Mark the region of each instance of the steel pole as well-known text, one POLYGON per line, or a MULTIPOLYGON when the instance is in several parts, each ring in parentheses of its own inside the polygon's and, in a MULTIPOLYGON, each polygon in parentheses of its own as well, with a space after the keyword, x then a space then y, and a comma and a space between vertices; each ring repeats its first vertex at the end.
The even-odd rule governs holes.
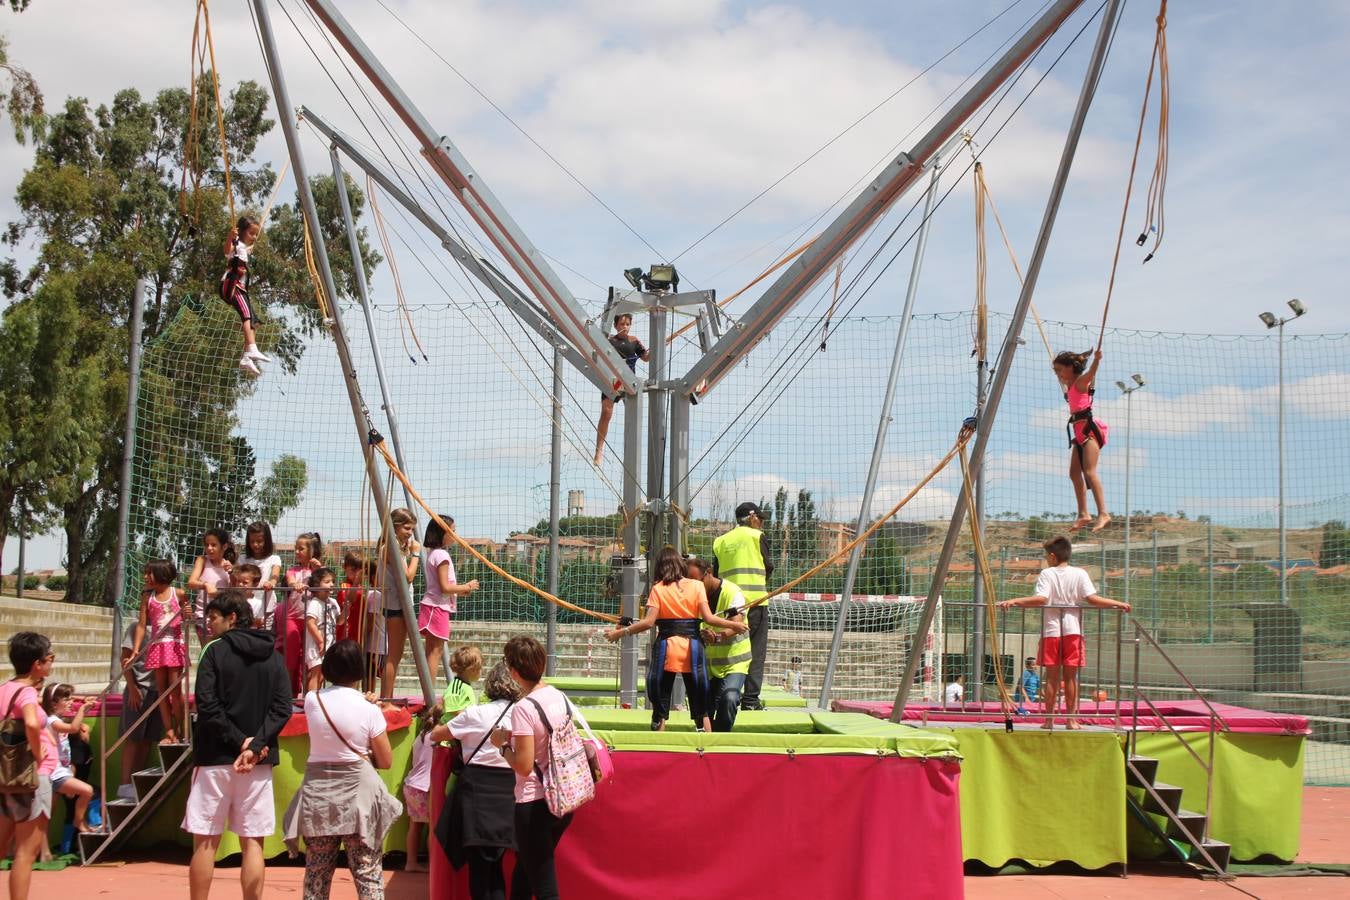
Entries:
POLYGON ((1208 601, 1207 632, 1208 643, 1214 643, 1214 602, 1215 598, 1213 540, 1213 523, 1211 518, 1207 525, 1207 554, 1208 558, 1207 577, 1207 597, 1208 601))
POLYGON ((1287 578, 1286 516, 1285 511, 1285 416, 1284 393, 1284 334, 1285 318, 1279 320, 1278 341, 1278 404, 1277 419, 1278 437, 1277 441, 1278 471, 1278 532, 1280 567, 1279 583, 1280 601, 1282 605, 1288 606, 1287 578))
POLYGON ((649 304, 649 358, 646 390, 648 394, 648 433, 646 481, 647 487, 649 526, 647 552, 649 574, 653 571, 656 556, 660 551, 665 539, 665 520, 669 512, 666 508, 665 473, 668 402, 669 388, 663 386, 668 355, 666 341, 667 309, 661 304, 661 295, 642 295, 649 304))
MULTIPOLYGON (((355 426, 363 449, 365 468, 384 533, 390 535, 394 533, 388 500, 376 461, 372 440, 375 433, 361 393, 342 320, 337 291, 315 202, 309 181, 290 101, 277 50, 266 0, 253 0, 260 38, 281 126, 287 145, 305 225, 313 247, 322 287, 328 299, 331 318, 328 322, 339 358, 355 426)), ((407 622, 416 622, 410 587, 405 577, 403 555, 396 541, 389 541, 386 548, 397 571, 392 581, 407 622)), ((435 703, 434 683, 422 644, 413 635, 409 641, 425 704, 435 703)), ((361 262, 355 260, 358 270, 361 262)))
MULTIPOLYGON (((972 641, 973 695, 977 703, 982 702, 985 667, 986 620, 983 607, 986 602, 981 562, 978 554, 973 554, 973 574, 974 578, 972 598, 975 606, 972 641)), ((984 471, 982 467, 974 477, 974 509, 972 514, 982 536, 984 527, 984 471)), ((987 361, 982 359, 977 362, 977 395, 976 414, 977 418, 983 414, 988 383, 987 361)), ((994 666, 999 665, 999 660, 994 660, 994 666)))
POLYGON ((114 564, 113 583, 119 596, 114 606, 114 631, 111 650, 110 679, 120 670, 121 623, 121 613, 128 591, 126 581, 126 560, 129 543, 129 524, 131 504, 131 491, 138 409, 137 405, 141 370, 144 297, 147 289, 145 278, 137 279, 132 298, 129 319, 128 391, 121 464, 121 477, 119 486, 118 533, 114 564))
POLYGON ((23 599, 25 595, 26 563, 25 557, 26 553, 26 535, 24 502, 20 499, 19 505, 18 528, 18 557, 16 583, 16 595, 19 599, 23 599))
MULTIPOLYGON (((892 415, 892 409, 923 263, 940 173, 941 161, 934 164, 925 196, 924 207, 894 349, 870 462, 855 529, 855 536, 860 534, 870 525, 871 507, 892 415)), ((860 544, 851 551, 847 566, 829 654, 824 673, 819 705, 823 709, 829 709, 830 694, 844 634, 848 611, 864 546, 860 544)))
MULTIPOLYGON (((991 431, 1016 352, 1018 337, 1024 325, 1089 107, 1095 92, 1123 0, 1109 0, 1085 74, 1052 187, 1018 301, 1001 348, 984 415, 979 420, 969 467, 976 476, 981 470, 991 431)), ((900 723, 921 657, 925 638, 928 633, 967 510, 965 492, 958 492, 944 545, 932 573, 932 581, 924 609, 910 645, 910 650, 889 720, 900 723)))
MULTIPOLYGON (((561 352, 555 343, 552 355, 552 387, 549 522, 549 551, 547 571, 547 592, 554 596, 558 596, 560 563, 560 526, 563 380, 561 352)), ((546 603, 546 625, 547 675, 555 675, 557 664, 557 606, 553 603, 546 603)))
POLYGON ((692 405, 687 395, 673 391, 670 396, 669 463, 670 503, 672 507, 669 518, 669 543, 683 552, 686 548, 687 538, 686 518, 692 516, 688 475, 689 465, 689 436, 692 405))
MULTIPOLYGON (((624 451, 623 512, 625 523, 623 530, 624 552, 626 559, 621 578, 621 615, 637 620, 639 605, 638 557, 640 552, 640 526, 638 513, 640 505, 640 488, 637 475, 641 450, 641 394, 624 395, 624 451)), ((630 707, 636 703, 636 690, 638 666, 638 637, 630 636, 622 639, 620 659, 620 704, 630 707)))
POLYGON ((1129 603, 1131 594, 1131 573, 1130 568, 1131 528, 1131 460, 1132 416, 1132 404, 1133 390, 1126 390, 1127 410, 1127 420, 1125 438, 1125 488, 1124 567, 1124 602, 1129 603))

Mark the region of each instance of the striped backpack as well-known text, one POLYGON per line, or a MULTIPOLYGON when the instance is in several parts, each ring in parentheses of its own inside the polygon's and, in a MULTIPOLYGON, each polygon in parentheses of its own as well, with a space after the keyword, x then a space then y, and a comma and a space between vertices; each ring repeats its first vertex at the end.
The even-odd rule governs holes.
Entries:
POLYGON ((549 736, 548 773, 541 772, 539 766, 535 764, 535 771, 541 782, 549 811, 556 817, 565 816, 594 798, 595 786, 584 743, 575 725, 569 703, 567 719, 556 730, 551 724, 542 706, 532 697, 526 697, 537 709, 549 736))

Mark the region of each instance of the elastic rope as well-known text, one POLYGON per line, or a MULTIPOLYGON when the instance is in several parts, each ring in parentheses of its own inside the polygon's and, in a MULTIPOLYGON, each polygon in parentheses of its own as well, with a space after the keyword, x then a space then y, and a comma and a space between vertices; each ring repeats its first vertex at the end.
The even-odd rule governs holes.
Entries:
MULTIPOLYGON (((770 275, 805 252, 814 242, 816 238, 812 238, 779 259, 744 286, 716 304, 719 309, 723 308, 770 275)), ((674 332, 667 339, 667 343, 671 344, 679 337, 694 327, 696 323, 691 321, 674 332)))
POLYGON ((417 332, 405 297, 398 268, 386 230, 384 220, 379 207, 376 187, 372 178, 368 173, 366 177, 367 196, 386 259, 389 265, 392 279, 395 289, 400 317, 400 335, 403 342, 405 352, 415 365, 416 361, 408 347, 403 325, 405 321, 414 343, 425 362, 429 362, 428 356, 417 332))
POLYGON ((955 444, 935 466, 897 503, 886 513, 860 534, 842 547, 837 552, 800 575, 762 597, 747 604, 747 609, 768 603, 772 598, 782 595, 847 555, 856 547, 864 542, 884 524, 893 517, 942 471, 946 468, 968 441, 973 432, 964 428, 955 444))
POLYGON ((315 260, 314 251, 310 234, 307 224, 307 220, 302 211, 302 227, 304 242, 305 261, 314 289, 317 306, 326 320, 332 318, 331 313, 315 260))
POLYGON ((230 167, 219 81, 210 20, 208 0, 199 0, 199 7, 205 26, 204 30, 206 46, 209 52, 211 63, 211 73, 215 100, 216 116, 221 147, 226 195, 229 205, 231 223, 236 220, 234 201, 232 192, 230 167))
MULTIPOLYGON (((1160 45, 1165 47, 1165 41, 1161 38, 1165 30, 1165 16, 1167 0, 1161 0, 1160 12, 1157 18, 1158 33, 1155 39, 1154 51, 1150 61, 1138 124, 1135 147, 1133 152, 1125 196, 1106 294, 1096 350, 1101 349, 1107 324, 1131 197, 1133 184, 1142 142, 1142 135, 1147 113, 1155 69, 1158 62, 1158 50, 1160 45)), ((1157 168, 1155 164, 1155 180, 1157 176, 1157 168)), ((1165 120, 1160 114, 1160 123, 1165 120)), ((1160 135, 1164 127, 1160 124, 1160 135)))
POLYGON ((1002 658, 998 637, 996 601, 997 597, 977 511, 977 507, 964 444, 959 447, 964 492, 967 499, 968 511, 967 520, 985 591, 985 606, 984 611, 988 626, 986 633, 995 662, 994 671, 995 681, 1005 714, 1011 713, 1016 707, 1003 676, 1002 667, 996 662, 1002 658))
POLYGON ((260 218, 260 229, 264 227, 279 196, 290 167, 290 160, 288 156, 284 162, 275 184, 260 218))
POLYGON ((973 321, 973 354, 981 364, 987 359, 987 276, 988 272, 986 246, 985 207, 982 183, 983 164, 976 160, 973 169, 975 212, 974 218, 976 235, 975 250, 975 299, 976 303, 973 321))
POLYGON ((374 446, 385 460, 390 472, 403 486, 417 503, 445 532, 450 538, 471 556, 492 571, 516 586, 526 590, 555 605, 608 622, 618 623, 618 616, 599 612, 571 603, 509 573, 483 554, 455 532, 427 503, 417 491, 390 453, 384 441, 380 440, 374 446))

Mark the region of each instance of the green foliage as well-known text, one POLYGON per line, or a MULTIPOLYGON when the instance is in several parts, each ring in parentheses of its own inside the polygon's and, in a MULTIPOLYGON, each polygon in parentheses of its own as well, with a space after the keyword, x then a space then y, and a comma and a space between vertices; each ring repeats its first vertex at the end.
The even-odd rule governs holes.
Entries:
MULTIPOLYGON (((605 516, 562 516, 559 520, 559 537, 618 537, 623 521, 622 514, 616 513, 605 516)), ((548 519, 541 519, 537 524, 529 529, 526 533, 537 536, 548 536, 550 532, 548 519)))
MULTIPOLYGON (((9 89, 4 100, 5 107, 8 112, 16 141, 23 145, 31 135, 35 140, 41 135, 44 116, 44 97, 35 79, 30 72, 10 60, 8 39, 0 34, 0 70, 9 78, 9 89)), ((28 4, 28 0, 10 0, 11 8, 16 12, 22 11, 28 4)))
MULTIPOLYGON (((31 485, 54 486, 52 505, 60 507, 68 545, 69 599, 79 601, 116 598, 121 586, 110 585, 127 384, 130 301, 137 278, 146 278, 140 433, 158 434, 165 440, 138 448, 138 477, 134 486, 133 545, 145 552, 183 551, 189 540, 165 522, 183 513, 200 525, 203 511, 227 526, 253 516, 275 517, 298 501, 306 478, 299 458, 282 458, 258 484, 252 452, 242 439, 231 439, 237 404, 253 389, 236 368, 237 345, 217 348, 204 325, 229 312, 216 296, 230 211, 223 187, 223 166, 215 128, 199 128, 199 171, 184 171, 190 92, 175 87, 148 98, 128 88, 96 108, 83 98, 71 98, 51 117, 16 193, 20 216, 4 234, 8 244, 38 243, 37 260, 24 272, 11 259, 0 268, 0 281, 11 300, 5 327, 14 331, 3 363, 31 379, 50 360, 53 343, 41 341, 43 316, 52 319, 45 327, 66 342, 56 373, 73 384, 49 392, 61 405, 72 439, 54 441, 35 411, 21 429, 30 437, 42 435, 52 446, 41 455, 4 437, 0 469, 23 463, 22 477, 31 485), (185 346, 199 351, 187 371, 175 351, 185 346)), ((294 372, 308 338, 322 325, 304 260, 302 219, 294 204, 275 207, 251 263, 251 297, 259 314, 258 343, 284 369, 294 372)), ((257 211, 276 181, 273 169, 252 159, 260 139, 272 129, 267 91, 244 80, 223 99, 236 212, 257 211)), ((350 296, 355 276, 331 177, 313 179, 322 227, 342 295, 350 296)), ((208 76, 204 76, 197 113, 200 121, 215 123, 216 111, 208 76)), ((370 271, 381 260, 363 244, 362 264, 370 271)), ((352 185, 353 212, 360 213, 365 197, 352 185)))
POLYGON ((1345 522, 1340 520, 1332 520, 1325 523, 1322 528, 1322 540, 1319 558, 1319 565, 1324 568, 1350 563, 1350 529, 1347 529, 1345 522))
POLYGON ((36 575, 26 575, 23 580, 24 590, 34 590, 39 589, 42 585, 41 579, 36 575))
POLYGON ((45 586, 48 591, 61 591, 65 590, 68 582, 68 576, 59 575, 53 575, 47 579, 45 586))

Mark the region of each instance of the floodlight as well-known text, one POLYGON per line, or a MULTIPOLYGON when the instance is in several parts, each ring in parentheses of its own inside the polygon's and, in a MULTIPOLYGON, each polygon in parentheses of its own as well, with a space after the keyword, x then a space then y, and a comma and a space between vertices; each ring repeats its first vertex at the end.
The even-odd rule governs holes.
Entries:
POLYGON ((1274 328, 1278 325, 1278 321, 1272 313, 1268 312, 1263 312, 1258 315, 1267 328, 1274 328))
POLYGON ((1128 393, 1129 390, 1123 381, 1116 381, 1116 386, 1123 392, 1128 393))
POLYGON ((650 287, 656 289, 667 289, 678 282, 678 276, 674 266, 670 264, 653 264, 646 279, 650 287))
POLYGON ((1296 318, 1306 314, 1306 309, 1299 299, 1292 299, 1288 301, 1288 305, 1294 313, 1296 318))
POLYGON ((641 286, 642 270, 638 267, 634 267, 623 271, 625 278, 633 288, 641 290, 641 286))
POLYGON ((1141 387, 1145 385, 1145 381, 1141 375, 1135 372, 1131 377, 1136 384, 1141 387))

